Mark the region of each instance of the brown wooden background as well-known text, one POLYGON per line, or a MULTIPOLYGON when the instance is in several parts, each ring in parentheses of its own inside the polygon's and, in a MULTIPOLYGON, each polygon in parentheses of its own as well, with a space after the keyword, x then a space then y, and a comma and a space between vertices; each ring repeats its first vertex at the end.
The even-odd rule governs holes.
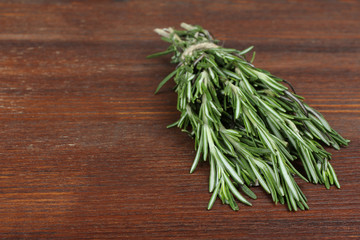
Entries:
POLYGON ((360 1, 354 1, 98 1, 30 1, 0 1, 0 238, 20 239, 259 239, 360 239, 359 143, 360 104, 360 1), (208 165, 203 163, 193 175, 188 174, 194 156, 193 141, 178 129, 165 129, 166 125, 177 119, 176 96, 172 91, 172 84, 167 84, 157 96, 152 95, 157 83, 174 68, 169 62, 169 56, 147 61, 144 56, 168 47, 151 30, 156 27, 177 26, 183 21, 204 26, 227 46, 240 49, 255 45, 257 53, 256 65, 292 82, 300 94, 306 97, 308 103, 321 111, 336 130, 353 141, 349 147, 338 152, 333 150, 333 164, 341 183, 341 189, 326 190, 323 186, 299 183, 309 200, 310 211, 289 213, 283 205, 275 206, 259 188, 254 190, 258 196, 252 207, 241 206, 240 211, 235 212, 217 201, 211 211, 206 210, 208 199, 208 165))

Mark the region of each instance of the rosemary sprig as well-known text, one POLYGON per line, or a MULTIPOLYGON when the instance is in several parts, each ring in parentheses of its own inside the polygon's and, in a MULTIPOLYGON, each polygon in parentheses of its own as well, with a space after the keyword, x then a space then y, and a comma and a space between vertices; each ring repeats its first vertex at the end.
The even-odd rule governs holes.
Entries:
POLYGON ((256 195, 248 187, 259 184, 270 195, 275 203, 287 203, 289 210, 308 209, 307 200, 294 178, 295 175, 308 182, 323 184, 328 188, 332 185, 340 186, 335 173, 329 161, 331 156, 320 143, 337 149, 348 144, 349 140, 342 138, 328 123, 320 113, 303 102, 303 98, 296 94, 290 83, 252 65, 255 53, 249 63, 244 55, 251 51, 253 46, 242 51, 221 47, 209 32, 201 27, 182 23, 183 30, 176 30, 172 28, 154 29, 171 46, 163 52, 152 54, 150 58, 172 53, 171 62, 178 64, 177 68, 166 77, 159 85, 156 92, 168 81, 173 78, 176 84, 175 91, 178 95, 177 108, 181 113, 180 119, 167 127, 177 126, 190 133, 195 141, 196 155, 190 171, 192 174, 201 159, 210 163, 209 190, 212 194, 207 209, 211 209, 218 195, 223 204, 229 204, 233 210, 238 210, 236 199, 247 205, 252 205, 243 195, 256 199, 256 195), (307 176, 302 175, 292 164, 300 161, 307 176), (288 84, 294 93, 290 92, 281 82, 288 84))

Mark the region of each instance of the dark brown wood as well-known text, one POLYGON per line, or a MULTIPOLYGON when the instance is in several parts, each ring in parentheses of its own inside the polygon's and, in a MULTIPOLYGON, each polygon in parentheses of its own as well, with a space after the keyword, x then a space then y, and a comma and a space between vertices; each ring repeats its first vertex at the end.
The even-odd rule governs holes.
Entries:
POLYGON ((0 6, 0 140, 0 238, 21 239, 260 239, 360 239, 359 151, 360 95, 360 3, 356 1, 105 1, 30 1, 1 1, 0 6), (147 61, 144 56, 168 47, 151 30, 156 27, 178 26, 183 21, 204 26, 227 46, 240 49, 254 45, 257 52, 256 65, 292 82, 298 93, 306 97, 308 103, 321 111, 336 130, 352 141, 349 147, 333 153, 332 163, 340 179, 341 189, 326 190, 323 186, 299 182, 309 201, 310 211, 288 212, 285 206, 273 204, 268 196, 258 188, 253 189, 258 196, 252 207, 242 206, 237 213, 217 201, 211 211, 206 210, 208 199, 208 165, 203 162, 192 176, 189 171, 194 156, 193 141, 178 129, 165 129, 180 116, 176 110, 176 97, 169 82, 157 96, 152 95, 158 82, 175 67, 169 63, 169 56, 147 61))

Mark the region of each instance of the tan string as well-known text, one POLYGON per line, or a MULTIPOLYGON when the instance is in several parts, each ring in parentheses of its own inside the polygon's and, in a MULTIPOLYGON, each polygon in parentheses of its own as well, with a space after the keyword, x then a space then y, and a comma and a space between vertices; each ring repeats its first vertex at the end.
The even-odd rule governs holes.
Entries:
POLYGON ((219 46, 211 42, 203 42, 201 43, 196 44, 189 46, 191 47, 186 48, 184 52, 182 54, 181 58, 184 60, 186 56, 190 56, 192 55, 194 51, 201 50, 211 49, 215 48, 219 48, 219 46))
MULTIPOLYGON (((193 51, 202 50, 218 48, 221 47, 211 42, 202 42, 189 46, 191 47, 186 48, 184 52, 183 53, 182 52, 181 59, 184 60, 186 56, 190 56, 195 52, 193 51)), ((158 29, 154 29, 155 32, 161 36, 169 38, 171 33, 173 33, 174 30, 172 28, 162 29, 156 28, 158 29)), ((175 38, 180 41, 182 40, 176 35, 178 34, 173 34, 173 38, 175 38)), ((182 26, 186 29, 190 27, 187 26, 182 26)))

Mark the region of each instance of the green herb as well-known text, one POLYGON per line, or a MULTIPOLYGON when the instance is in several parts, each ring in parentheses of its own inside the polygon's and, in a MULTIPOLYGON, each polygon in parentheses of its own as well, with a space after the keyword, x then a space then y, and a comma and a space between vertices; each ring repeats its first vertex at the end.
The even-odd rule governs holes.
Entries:
POLYGON ((244 195, 256 200, 256 196, 248 187, 259 184, 270 195, 275 203, 287 203, 289 210, 308 209, 307 200, 294 178, 295 175, 308 182, 323 184, 328 188, 332 185, 340 186, 330 162, 331 154, 324 149, 320 143, 337 149, 348 144, 349 140, 344 139, 333 129, 319 112, 307 105, 288 82, 252 65, 255 55, 255 51, 250 62, 246 60, 246 55, 253 47, 248 48, 242 51, 221 47, 209 32, 201 27, 182 23, 183 30, 176 30, 172 28, 154 29, 164 40, 171 44, 166 51, 148 56, 153 57, 172 53, 171 62, 178 64, 176 69, 161 82, 156 92, 169 80, 173 78, 176 84, 175 91, 178 95, 177 108, 181 113, 180 119, 168 127, 176 126, 189 133, 195 141, 196 155, 190 173, 194 171, 201 159, 210 163, 209 190, 212 195, 207 209, 211 209, 218 195, 223 204, 228 204, 234 210, 238 210, 237 200, 247 205, 252 205, 244 195), (305 171, 305 177, 293 166, 298 161, 305 171), (292 90, 291 92, 282 82, 288 84, 292 90))

